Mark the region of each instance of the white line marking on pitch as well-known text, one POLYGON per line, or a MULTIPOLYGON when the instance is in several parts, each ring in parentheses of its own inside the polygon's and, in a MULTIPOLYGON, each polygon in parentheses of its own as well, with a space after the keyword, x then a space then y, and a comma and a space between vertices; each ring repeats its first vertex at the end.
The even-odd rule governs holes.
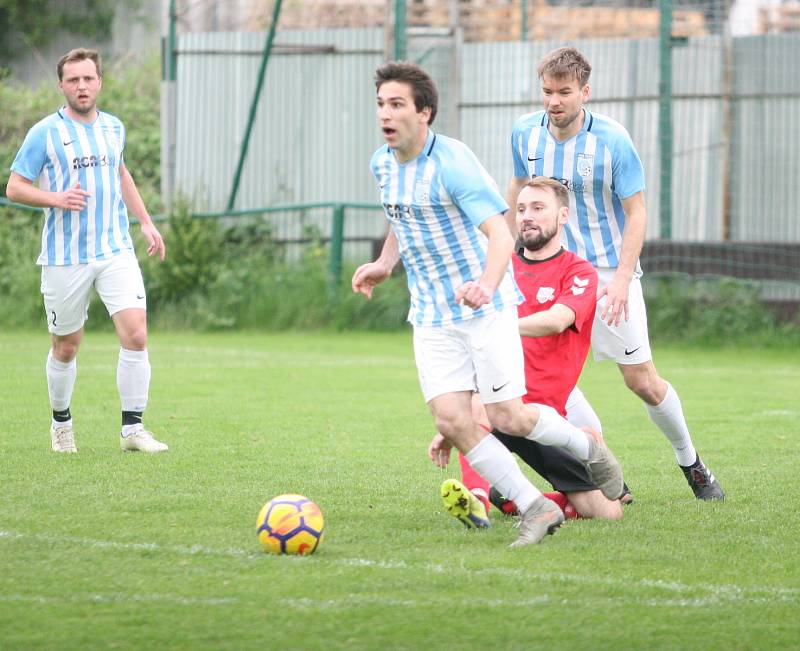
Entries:
POLYGON ((11 602, 45 604, 52 604, 105 603, 168 603, 186 606, 220 606, 237 604, 241 601, 237 598, 202 598, 168 594, 130 594, 120 593, 108 594, 86 593, 55 596, 11 594, 0 594, 0 602, 11 602))
MULTIPOLYGON (((296 562, 309 562, 392 571, 420 567, 431 573, 466 573, 471 575, 509 576, 528 580, 623 587, 651 588, 676 595, 668 598, 637 598, 637 602, 655 606, 704 606, 726 603, 795 603, 800 595, 800 589, 775 586, 750 586, 743 588, 735 585, 689 584, 652 579, 629 580, 585 575, 533 572, 524 567, 516 568, 495 567, 472 569, 460 565, 446 565, 439 563, 410 563, 402 561, 349 558, 302 557, 298 556, 284 559, 296 562)), ((62 544, 74 544, 86 547, 162 552, 188 556, 219 556, 250 560, 266 557, 262 552, 232 548, 216 549, 204 546, 159 545, 153 542, 118 542, 55 534, 28 534, 14 531, 0 530, 0 541, 33 540, 51 544, 55 538, 62 544)), ((352 603, 351 599, 315 600, 290 600, 297 607, 335 607, 352 603)), ((540 595, 535 599, 547 599, 547 595, 540 595)), ((486 606, 496 602, 488 599, 486 606)))

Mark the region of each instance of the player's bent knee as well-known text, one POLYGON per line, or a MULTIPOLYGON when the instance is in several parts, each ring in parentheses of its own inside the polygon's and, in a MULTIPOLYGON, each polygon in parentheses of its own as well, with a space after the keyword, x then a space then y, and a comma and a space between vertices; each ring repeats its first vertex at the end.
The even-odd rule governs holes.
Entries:
POLYGON ((568 493, 569 498, 579 515, 585 518, 617 520, 622 520, 624 513, 621 503, 617 500, 612 501, 605 498, 599 490, 583 491, 575 493, 568 493))
POLYGON ((446 414, 436 414, 435 421, 437 431, 452 442, 457 442, 473 427, 473 423, 471 419, 465 418, 460 414, 444 413, 446 414))
POLYGON ((511 436, 526 436, 530 433, 532 426, 524 416, 524 412, 505 408, 501 409, 496 408, 491 410, 487 409, 488 417, 493 427, 511 436))
POLYGON ((620 520, 623 518, 624 512, 621 504, 618 499, 614 501, 607 501, 603 508, 603 513, 600 517, 611 520, 620 520))
POLYGON ((623 372, 624 381, 627 387, 640 398, 650 404, 657 404, 659 401, 658 390, 660 382, 658 376, 643 369, 637 372, 623 372))

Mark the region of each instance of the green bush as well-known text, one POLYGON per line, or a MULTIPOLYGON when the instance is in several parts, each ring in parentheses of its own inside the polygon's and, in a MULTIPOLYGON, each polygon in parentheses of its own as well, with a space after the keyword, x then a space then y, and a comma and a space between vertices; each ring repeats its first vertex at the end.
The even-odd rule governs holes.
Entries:
POLYGON ((151 258, 144 265, 151 319, 160 327, 189 327, 203 329, 282 329, 349 328, 386 329, 402 327, 408 308, 408 296, 403 277, 393 278, 378 290, 374 299, 369 302, 353 294, 346 280, 354 269, 345 269, 340 287, 333 292, 329 280, 329 258, 317 232, 306 229, 303 235, 311 240, 298 259, 289 262, 285 245, 274 239, 271 225, 261 220, 238 220, 223 228, 217 221, 192 219, 182 207, 162 228, 168 247, 168 257, 163 263, 151 258))
POLYGON ((40 268, 35 263, 41 247, 41 238, 42 218, 41 213, 10 209, 0 209, 0 306, 0 327, 12 327, 17 328, 35 325, 45 325, 45 314, 40 291, 40 268))
POLYGON ((648 322, 651 338, 655 340, 686 342, 719 345, 755 344, 765 346, 784 345, 789 342, 800 343, 800 328, 795 324, 778 322, 774 313, 767 308, 761 298, 761 288, 758 282, 722 277, 693 278, 687 275, 670 274, 646 276, 643 282, 648 312, 648 322))
MULTIPOLYGON (((149 319, 154 328, 210 330, 231 329, 277 330, 289 329, 386 330, 404 328, 409 301, 405 275, 398 273, 377 288, 371 301, 352 293, 348 282, 355 266, 346 264, 339 287, 331 294, 328 251, 318 239, 305 246, 299 259, 288 259, 286 246, 275 239, 269 223, 259 219, 224 221, 192 218, 186 205, 181 205, 160 227, 167 243, 167 259, 163 262, 145 255, 146 244, 137 228, 132 229, 148 292, 149 319)), ((692 278, 684 275, 648 276, 644 280, 651 337, 654 341, 675 341, 695 344, 779 346, 800 344, 800 326, 779 322, 761 299, 759 284, 727 278, 692 278)), ((40 245, 41 215, 13 210, 4 210, 0 225, 0 296, 4 308, 0 313, 0 327, 42 327, 44 323, 39 286, 39 268, 34 264, 40 245)), ((88 329, 111 329, 102 306, 95 300, 88 329)))

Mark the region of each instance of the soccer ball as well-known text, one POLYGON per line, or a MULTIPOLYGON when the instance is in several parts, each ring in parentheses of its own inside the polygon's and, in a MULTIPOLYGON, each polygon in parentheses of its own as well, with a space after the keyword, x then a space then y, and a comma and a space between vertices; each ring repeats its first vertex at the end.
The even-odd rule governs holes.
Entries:
POLYGON ((314 502, 303 496, 295 494, 284 494, 276 497, 265 504, 259 512, 256 525, 258 538, 265 552, 276 554, 292 554, 307 555, 313 553, 322 542, 324 530, 324 520, 321 510, 314 502))

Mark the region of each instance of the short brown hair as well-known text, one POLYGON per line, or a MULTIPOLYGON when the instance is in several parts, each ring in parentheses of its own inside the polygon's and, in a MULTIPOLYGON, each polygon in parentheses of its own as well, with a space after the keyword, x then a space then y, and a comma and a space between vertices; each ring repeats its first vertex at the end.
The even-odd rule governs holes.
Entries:
POLYGON ((58 61, 57 68, 59 82, 63 80, 63 69, 65 64, 87 60, 93 61, 95 65, 98 77, 102 77, 101 57, 98 51, 92 49, 80 48, 76 48, 67 53, 58 61))
POLYGON ((432 125, 436 116, 438 107, 438 90, 431 77, 420 67, 413 63, 405 61, 391 61, 378 68, 375 73, 375 85, 377 91, 385 83, 392 81, 408 84, 411 88, 416 109, 419 114, 425 107, 430 107, 431 113, 428 125, 432 125))
POLYGON ((526 187, 548 189, 552 191, 561 207, 569 207, 569 198, 567 189, 564 184, 555 179, 546 177, 536 176, 523 185, 523 189, 526 187))
POLYGON ((576 79, 583 88, 588 82, 592 68, 587 59, 574 47, 563 47, 552 51, 543 57, 536 69, 540 79, 547 75, 553 77, 564 77, 576 79))

